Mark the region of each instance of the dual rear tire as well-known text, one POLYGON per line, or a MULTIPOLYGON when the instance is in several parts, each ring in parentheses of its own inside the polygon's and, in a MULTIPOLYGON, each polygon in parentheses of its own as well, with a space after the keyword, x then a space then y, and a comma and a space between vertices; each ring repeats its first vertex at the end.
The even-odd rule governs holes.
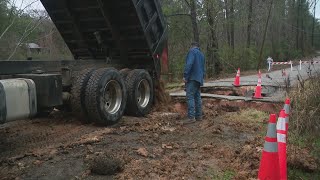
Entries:
POLYGON ((74 82, 71 91, 72 96, 71 103, 73 112, 85 122, 94 122, 103 125, 112 125, 118 122, 126 110, 126 114, 136 116, 144 116, 150 112, 153 104, 153 85, 152 80, 148 72, 144 70, 138 69, 131 71, 127 69, 119 71, 113 68, 107 68, 103 69, 86 69, 79 73, 74 82))
POLYGON ((153 82, 148 72, 142 69, 136 69, 134 70, 133 70, 127 75, 126 82, 127 87, 128 91, 128 98, 127 103, 126 112, 128 115, 137 116, 139 117, 147 115, 151 110, 153 104, 154 94, 153 82))
POLYGON ((85 98, 85 102, 88 113, 89 118, 93 121, 99 124, 106 125, 111 125, 116 123, 120 120, 123 115, 126 106, 127 94, 125 84, 119 72, 111 67, 107 69, 100 69, 94 72, 91 76, 87 84, 85 98))

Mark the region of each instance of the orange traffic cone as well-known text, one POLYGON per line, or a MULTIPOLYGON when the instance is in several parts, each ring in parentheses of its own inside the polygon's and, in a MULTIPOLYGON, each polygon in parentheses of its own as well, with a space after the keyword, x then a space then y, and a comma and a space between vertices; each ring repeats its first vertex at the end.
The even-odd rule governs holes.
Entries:
POLYGON ((286 155, 287 147, 286 143, 287 131, 285 114, 285 110, 281 110, 280 113, 277 124, 277 135, 278 147, 279 159, 280 175, 280 179, 282 180, 286 180, 287 178, 287 159, 286 155))
POLYGON ((235 80, 233 85, 236 87, 239 87, 240 85, 240 69, 239 67, 236 75, 235 80))
POLYGON ((254 97, 252 98, 257 98, 258 99, 262 98, 261 92, 262 90, 261 84, 262 82, 261 77, 261 73, 259 69, 258 79, 258 83, 256 87, 254 97))
POLYGON ((280 178, 279 166, 278 147, 277 141, 276 126, 276 115, 271 113, 268 126, 267 135, 265 138, 265 142, 260 163, 260 166, 258 174, 258 179, 263 180, 267 179, 270 180, 279 180, 280 178))
POLYGON ((290 107, 290 100, 288 97, 285 101, 285 104, 283 109, 285 110, 285 114, 286 124, 286 130, 288 133, 288 125, 289 121, 290 107))

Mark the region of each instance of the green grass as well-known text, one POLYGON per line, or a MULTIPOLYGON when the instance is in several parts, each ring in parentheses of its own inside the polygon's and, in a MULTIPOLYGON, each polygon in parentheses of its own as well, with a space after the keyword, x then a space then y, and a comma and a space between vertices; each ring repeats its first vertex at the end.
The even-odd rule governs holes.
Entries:
POLYGON ((226 171, 225 171, 221 174, 220 175, 216 175, 212 176, 212 180, 232 180, 234 177, 236 173, 234 171, 228 170, 226 171))
POLYGON ((167 83, 166 86, 167 89, 177 88, 183 86, 183 83, 167 83))
MULTIPOLYGON (((293 133, 291 137, 289 133, 289 143, 300 148, 307 148, 311 150, 311 156, 315 157, 316 159, 320 159, 320 138, 315 138, 315 136, 308 134, 310 135, 304 134, 306 135, 293 135, 293 133)), ((313 172, 307 172, 300 169, 297 169, 293 167, 288 167, 288 179, 297 180, 319 180, 320 178, 320 171, 319 166, 317 171, 313 172)))
POLYGON ((315 138, 314 136, 310 135, 293 135, 293 136, 289 134, 289 142, 287 143, 291 143, 293 145, 297 146, 301 148, 306 148, 311 149, 311 152, 313 156, 319 159, 320 159, 320 138, 315 138))
POLYGON ((315 172, 311 173, 305 172, 301 170, 292 168, 289 168, 288 171, 288 179, 293 180, 319 180, 320 178, 320 172, 315 172))
POLYGON ((171 92, 183 89, 184 84, 182 83, 167 83, 165 87, 166 91, 171 92))
POLYGON ((260 124, 268 120, 269 116, 267 113, 254 109, 245 109, 238 112, 232 113, 230 113, 226 114, 224 118, 227 120, 232 121, 236 121, 245 123, 260 124))

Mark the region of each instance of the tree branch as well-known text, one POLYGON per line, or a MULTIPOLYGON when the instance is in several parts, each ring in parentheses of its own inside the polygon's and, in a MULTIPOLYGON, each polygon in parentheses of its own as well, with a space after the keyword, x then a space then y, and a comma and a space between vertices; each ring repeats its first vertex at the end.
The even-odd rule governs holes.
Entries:
MULTIPOLYGON (((0 37, 0 41, 7 32, 13 25, 14 24, 16 19, 17 19, 17 17, 21 15, 21 14, 26 8, 30 7, 30 6, 40 0, 36 0, 32 2, 26 6, 22 9, 20 9, 15 17, 14 17, 12 21, 1 34, 0 37)), ((23 0, 21 3, 20 8, 22 7, 22 3, 25 1, 23 0)), ((14 8, 15 4, 12 5, 13 7, 11 8, 14 8)), ((15 1, 13 2, 15 3, 15 1)))
POLYGON ((192 16, 190 14, 180 13, 176 13, 174 14, 166 15, 166 17, 170 17, 179 16, 190 16, 188 17, 192 16))
POLYGON ((13 57, 16 52, 18 48, 21 44, 23 40, 29 36, 41 23, 42 21, 42 17, 39 18, 39 19, 33 27, 31 26, 32 27, 28 27, 33 23, 31 22, 29 23, 25 29, 25 30, 22 36, 19 41, 16 45, 16 46, 14 50, 8 58, 7 61, 8 61, 13 57))
POLYGON ((189 0, 185 0, 185 3, 190 7, 191 7, 189 2, 187 1, 189 0))

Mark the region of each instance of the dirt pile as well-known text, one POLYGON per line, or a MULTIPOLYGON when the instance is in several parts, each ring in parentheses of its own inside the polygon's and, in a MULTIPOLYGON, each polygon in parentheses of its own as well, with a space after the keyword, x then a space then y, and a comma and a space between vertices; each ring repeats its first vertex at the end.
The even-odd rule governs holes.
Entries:
POLYGON ((155 104, 154 111, 172 111, 172 107, 168 106, 170 104, 171 100, 171 98, 168 92, 166 92, 165 85, 166 84, 162 81, 158 82, 160 83, 156 83, 155 88, 155 104))
POLYGON ((230 163, 231 167, 237 170, 237 174, 235 178, 236 179, 243 179, 243 180, 251 178, 255 178, 257 177, 260 161, 260 159, 263 147, 262 146, 263 143, 261 141, 262 137, 257 137, 252 140, 246 142, 245 146, 240 147, 232 153, 232 157, 230 163))

